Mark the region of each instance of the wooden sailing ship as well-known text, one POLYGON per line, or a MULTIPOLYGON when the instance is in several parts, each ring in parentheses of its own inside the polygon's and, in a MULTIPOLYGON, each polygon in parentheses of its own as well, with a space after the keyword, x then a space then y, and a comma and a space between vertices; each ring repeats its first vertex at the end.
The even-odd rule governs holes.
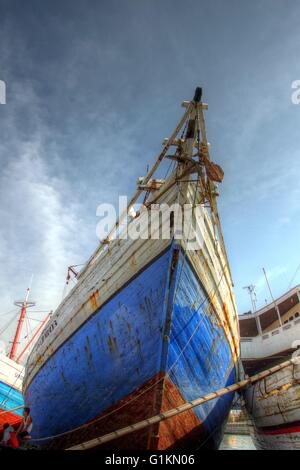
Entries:
MULTIPOLYGON (((208 106, 202 102, 202 90, 198 87, 193 100, 184 103, 184 115, 169 138, 165 139, 162 150, 146 177, 139 180, 137 191, 111 231, 77 276, 75 286, 59 306, 48 325, 43 331, 28 359, 23 389, 26 403, 30 407, 34 422, 33 441, 51 448, 66 448, 144 419, 236 381, 239 351, 238 321, 232 286, 232 281, 222 234, 216 201, 217 194, 216 185, 224 177, 221 168, 210 160, 204 120, 204 111, 208 106), (201 238, 202 242, 195 250, 189 248, 190 234, 176 232, 174 217, 170 214, 170 237, 161 237, 162 217, 153 237, 141 236, 136 239, 121 237, 124 222, 128 223, 128 230, 157 204, 171 206, 176 203, 182 208, 188 204, 191 208, 191 228, 195 239, 201 238), (161 180, 153 178, 160 164, 166 158, 175 164, 169 179, 161 180), (142 197, 144 206, 132 216, 131 208, 142 197), (196 206, 201 208, 201 217, 197 215, 196 206)), ((170 419, 109 443, 111 449, 158 449, 206 447, 218 448, 233 397, 230 393, 170 419)))

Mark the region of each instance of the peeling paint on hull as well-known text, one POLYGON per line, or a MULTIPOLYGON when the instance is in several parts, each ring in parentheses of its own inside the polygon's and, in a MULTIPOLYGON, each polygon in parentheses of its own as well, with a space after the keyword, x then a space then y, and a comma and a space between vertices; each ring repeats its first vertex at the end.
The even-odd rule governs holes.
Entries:
MULTIPOLYGON (((216 310, 208 299, 208 295, 189 261, 181 252, 178 258, 178 247, 171 245, 165 252, 146 267, 119 291, 86 322, 47 360, 25 389, 26 403, 30 404, 34 423, 33 438, 41 438, 65 432, 86 424, 83 428, 64 437, 44 442, 47 447, 64 448, 134 423, 168 408, 230 384, 236 381, 235 358, 230 345, 230 339, 216 310)), ((161 424, 143 431, 137 436, 133 435, 111 442, 110 449, 151 449, 184 448, 196 445, 217 448, 221 440, 223 427, 232 402, 232 393, 214 400, 161 424)))
POLYGON ((300 365, 292 365, 283 370, 276 373, 250 386, 244 393, 245 404, 247 411, 252 423, 251 432, 255 444, 258 449, 272 450, 291 450, 295 449, 300 450, 300 365))

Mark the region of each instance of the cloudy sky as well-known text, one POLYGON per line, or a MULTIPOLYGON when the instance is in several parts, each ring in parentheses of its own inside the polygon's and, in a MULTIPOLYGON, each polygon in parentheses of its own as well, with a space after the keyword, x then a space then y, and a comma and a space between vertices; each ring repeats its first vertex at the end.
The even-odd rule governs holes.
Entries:
MULTIPOLYGON (((299 243, 300 222, 299 187, 300 161, 300 107, 291 102, 292 82, 300 78, 299 43, 300 3, 296 0, 206 0, 78 0, 74 1, 38 0, 0 0, 0 80, 5 81, 7 89, 6 104, 0 106, 0 286, 1 301, 0 331, 13 313, 13 301, 22 297, 33 273, 32 296, 37 303, 36 310, 54 309, 61 299, 68 265, 84 263, 96 246, 96 207, 101 202, 116 202, 119 194, 132 194, 137 177, 143 175, 161 148, 162 139, 172 131, 182 112, 181 101, 192 97, 195 86, 204 86, 204 101, 209 103, 207 127, 213 158, 224 167, 225 179, 220 190, 219 207, 234 280, 237 303, 241 313, 251 307, 243 286, 253 283, 257 286, 258 306, 271 299, 263 280, 262 266, 267 270, 274 295, 279 295, 287 289, 300 262, 299 243)), ((31 316, 41 318, 44 312, 33 312, 31 316)), ((300 282, 300 271, 292 283, 300 282)), ((3 337, 8 341, 10 327, 3 337)))

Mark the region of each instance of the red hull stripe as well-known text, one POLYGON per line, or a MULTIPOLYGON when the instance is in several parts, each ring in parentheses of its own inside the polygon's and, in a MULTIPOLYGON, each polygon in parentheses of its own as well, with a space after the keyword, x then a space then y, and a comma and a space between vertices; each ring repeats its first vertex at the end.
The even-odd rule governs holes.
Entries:
POLYGON ((270 435, 291 434, 289 433, 300 433, 300 423, 298 420, 297 422, 287 423, 281 424, 283 425, 272 426, 268 427, 258 428, 258 432, 259 434, 270 435))

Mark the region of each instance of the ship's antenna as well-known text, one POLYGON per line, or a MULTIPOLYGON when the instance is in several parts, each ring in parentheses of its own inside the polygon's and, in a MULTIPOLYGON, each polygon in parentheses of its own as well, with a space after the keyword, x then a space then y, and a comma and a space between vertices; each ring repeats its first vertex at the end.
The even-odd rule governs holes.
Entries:
MULTIPOLYGON (((252 313, 255 314, 256 314, 257 308, 257 303, 256 305, 257 299, 257 297, 255 289, 255 285, 251 284, 242 288, 246 289, 248 292, 251 300, 252 308, 252 313)), ((255 318, 258 331, 260 335, 262 335, 262 331, 260 322, 259 317, 260 316, 255 315, 255 318)))
POLYGON ((252 284, 244 287, 242 288, 245 289, 248 291, 251 301, 252 307, 252 312, 255 313, 256 313, 257 307, 256 308, 257 297, 255 289, 255 285, 252 284))
POLYGON ((20 314, 17 327, 12 345, 9 355, 9 359, 15 360, 15 358, 19 342, 21 332, 23 323, 26 315, 26 309, 33 306, 37 303, 28 300, 31 288, 33 276, 31 276, 31 278, 29 286, 27 289, 25 300, 21 301, 16 301, 15 300, 14 305, 20 307, 20 314))
POLYGON ((265 269, 266 268, 262 268, 270 294, 272 300, 277 314, 280 326, 282 326, 282 322, 278 306, 273 296, 270 285, 268 279, 265 269))

